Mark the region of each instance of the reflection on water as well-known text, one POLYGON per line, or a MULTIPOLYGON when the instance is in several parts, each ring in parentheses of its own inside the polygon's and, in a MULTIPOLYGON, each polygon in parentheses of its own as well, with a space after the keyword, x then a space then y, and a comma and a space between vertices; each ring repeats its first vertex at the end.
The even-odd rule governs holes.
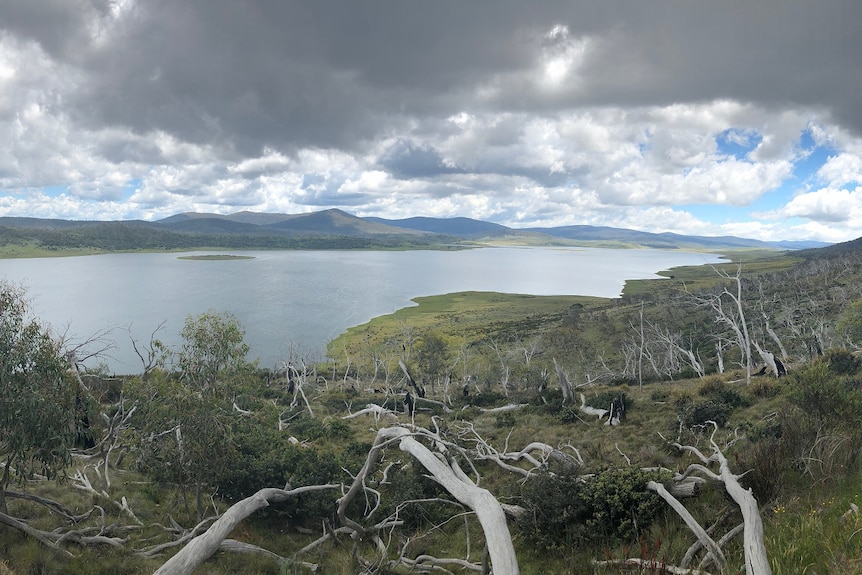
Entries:
POLYGON ((0 278, 25 285, 39 319, 79 339, 109 328, 114 345, 108 367, 119 373, 138 373, 142 368, 129 339, 147 343, 152 332, 162 326, 155 336, 173 345, 187 315, 213 310, 235 313, 247 330, 246 340, 263 367, 272 366, 294 349, 311 359, 323 359, 326 343, 347 328, 409 305, 412 297, 464 291, 489 291, 543 295, 581 295, 617 297, 626 280, 654 277, 655 272, 677 266, 718 262, 719 257, 705 254, 655 250, 568 249, 535 248, 488 248, 462 251, 280 251, 244 252, 256 257, 250 260, 210 261, 179 260, 177 254, 122 254, 61 258, 0 260, 0 278))

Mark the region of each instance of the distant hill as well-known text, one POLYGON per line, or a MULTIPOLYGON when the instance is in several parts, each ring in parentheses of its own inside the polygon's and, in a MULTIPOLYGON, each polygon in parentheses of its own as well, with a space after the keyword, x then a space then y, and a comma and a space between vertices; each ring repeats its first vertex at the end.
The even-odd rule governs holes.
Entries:
POLYGON ((243 211, 235 214, 225 215, 198 213, 185 213, 158 220, 155 224, 171 230, 201 233, 301 235, 321 236, 326 235, 355 237, 389 235, 417 235, 417 230, 389 226, 372 220, 357 217, 338 209, 328 209, 323 211, 300 214, 274 214, 243 211))
POLYGON ((337 209, 329 209, 324 211, 294 216, 266 226, 266 227, 296 234, 306 233, 350 236, 379 235, 399 235, 404 234, 417 235, 417 230, 407 229, 384 224, 367 218, 360 218, 337 209))
POLYGON ((513 230, 503 225, 463 217, 447 218, 416 217, 393 220, 373 217, 369 217, 365 220, 391 226, 431 233, 443 234, 456 237, 469 238, 490 237, 510 234, 513 230))
POLYGON ((328 249, 450 246, 462 242, 466 245, 487 242, 500 244, 644 247, 663 249, 722 250, 749 248, 792 250, 819 248, 829 245, 822 242, 768 242, 731 236, 715 237, 646 232, 619 228, 581 225, 544 228, 538 227, 519 229, 465 217, 449 218, 415 217, 403 219, 361 218, 338 209, 328 209, 316 212, 299 214, 264 213, 243 211, 227 215, 207 213, 182 213, 153 222, 138 221, 104 222, 11 217, 0 217, 0 245, 34 246, 49 250, 77 249, 82 250, 189 249, 200 247, 301 249, 328 249))
POLYGON ((759 248, 792 250, 822 247, 829 245, 823 242, 808 241, 788 242, 771 242, 728 236, 687 236, 668 232, 660 233, 653 233, 620 228, 582 225, 575 225, 550 228, 527 228, 523 230, 576 241, 624 241, 652 248, 665 249, 691 248, 696 249, 759 248))

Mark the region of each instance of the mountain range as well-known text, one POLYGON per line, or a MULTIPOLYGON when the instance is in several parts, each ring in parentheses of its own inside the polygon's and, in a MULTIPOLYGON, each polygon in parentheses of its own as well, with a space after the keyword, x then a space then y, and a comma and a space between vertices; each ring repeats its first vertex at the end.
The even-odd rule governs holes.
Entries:
MULTIPOLYGON (((147 247, 164 235, 172 243, 188 244, 194 237, 201 246, 222 247, 279 247, 286 241, 304 239, 302 246, 313 247, 324 240, 351 239, 351 246, 372 247, 377 240, 392 246, 394 241, 409 245, 499 243, 530 245, 568 245, 618 247, 645 247, 663 249, 729 249, 756 248, 792 250, 822 247, 830 244, 813 241, 790 241, 770 242, 729 236, 715 237, 646 232, 619 228, 582 225, 555 227, 512 228, 498 224, 462 217, 448 218, 414 217, 405 219, 361 218, 337 209, 329 209, 311 213, 295 214, 261 213, 245 211, 227 215, 207 213, 183 213, 152 222, 138 220, 115 222, 7 217, 0 218, 0 229, 6 228, 5 240, 19 232, 25 238, 32 238, 40 232, 54 234, 72 234, 79 238, 94 234, 101 238, 115 234, 145 238, 147 247)), ((128 249, 127 240, 121 249, 128 249)))

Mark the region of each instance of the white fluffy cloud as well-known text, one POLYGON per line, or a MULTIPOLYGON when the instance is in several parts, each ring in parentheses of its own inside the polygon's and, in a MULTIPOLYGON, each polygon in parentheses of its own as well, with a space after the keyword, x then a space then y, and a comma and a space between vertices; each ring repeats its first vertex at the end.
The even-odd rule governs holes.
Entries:
POLYGON ((529 5, 505 1, 410 3, 387 9, 373 3, 237 3, 224 0, 189 2, 115 0, 110 2, 10 3, 0 7, 0 214, 85 219, 156 219, 184 211, 232 212, 239 210, 305 212, 335 206, 363 216, 470 216, 514 226, 594 224, 686 233, 738 233, 766 239, 849 239, 862 235, 858 199, 862 168, 862 115, 857 96, 862 90, 856 26, 844 16, 854 3, 780 9, 780 35, 761 33, 777 22, 761 22, 721 4, 682 6, 661 0, 648 7, 536 2, 529 5), (803 32, 821 39, 801 50, 797 39, 803 32), (702 207, 714 206, 723 219, 712 218, 702 207), (817 149, 830 155, 814 165, 817 149), (741 31, 728 44, 727 30, 741 31))

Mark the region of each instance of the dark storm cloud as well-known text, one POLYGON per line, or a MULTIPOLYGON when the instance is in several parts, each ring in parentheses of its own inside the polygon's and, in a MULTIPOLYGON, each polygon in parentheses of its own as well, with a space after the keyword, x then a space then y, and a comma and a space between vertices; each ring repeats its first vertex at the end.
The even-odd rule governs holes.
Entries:
POLYGON ((439 152, 430 146, 416 145, 409 141, 399 140, 388 149, 382 156, 380 162, 381 167, 397 177, 402 179, 425 178, 439 175, 463 172, 465 170, 452 166, 447 166, 439 152))
POLYGON ((121 125, 140 133, 160 129, 184 141, 219 144, 226 156, 254 154, 269 145, 286 151, 305 146, 352 148, 416 116, 444 117, 465 108, 557 110, 584 105, 645 105, 727 98, 766 104, 798 104, 823 108, 857 132, 862 132, 862 75, 859 71, 861 5, 855 0, 801 3, 779 1, 675 2, 470 1, 403 2, 194 0, 183 2, 151 0, 135 2, 113 22, 110 17, 123 3, 68 1, 34 2, 27 0, 4 5, 2 28, 40 43, 47 52, 84 70, 84 80, 72 99, 74 117, 87 126, 121 125), (554 25, 565 26, 571 39, 590 38, 579 68, 556 91, 544 92, 525 79, 551 41, 545 36, 554 25), (477 90, 493 84, 500 92, 477 101, 477 90))

